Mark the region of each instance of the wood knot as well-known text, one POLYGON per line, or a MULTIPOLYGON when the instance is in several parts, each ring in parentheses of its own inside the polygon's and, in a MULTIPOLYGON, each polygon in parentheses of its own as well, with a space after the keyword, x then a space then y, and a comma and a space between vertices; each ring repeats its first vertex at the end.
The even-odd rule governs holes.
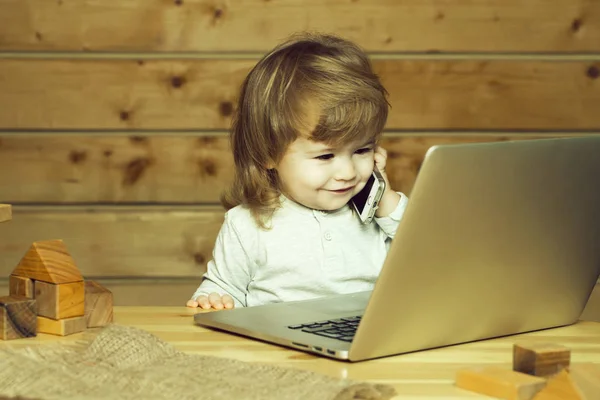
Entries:
POLYGON ((387 157, 390 159, 396 159, 401 157, 402 156, 401 152, 392 150, 388 150, 390 151, 387 151, 387 157))
POLYGON ((593 65, 589 67, 586 73, 587 76, 591 79, 596 79, 599 77, 600 73, 600 71, 598 67, 594 65, 593 65))
POLYGON ((582 23, 582 19, 578 18, 574 19, 571 25, 571 31, 573 32, 577 32, 580 30, 582 23))
POLYGON ((393 39, 391 36, 388 36, 384 41, 385 44, 389 44, 392 43, 393 39))
POLYGON ((203 176, 209 176, 213 177, 217 175, 217 170, 216 165, 214 161, 209 159, 204 159, 206 160, 200 160, 199 162, 200 174, 203 176))
POLYGON ((87 153, 84 151, 71 151, 69 155, 69 157, 70 161, 74 164, 79 164, 85 161, 87 157, 87 153))
POLYGON ((43 35, 39 32, 36 31, 35 34, 35 36, 38 41, 42 41, 43 39, 43 35))
POLYGON ((224 117, 228 117, 232 115, 233 111, 233 106, 231 102, 227 101, 224 101, 219 104, 219 110, 220 114, 224 117))
POLYGON ((151 159, 145 158, 138 158, 129 162, 125 168, 123 180, 123 186, 131 186, 135 184, 144 174, 146 170, 152 163, 151 159))
POLYGON ((112 156, 113 152, 112 150, 105 150, 103 153, 104 157, 107 157, 108 158, 112 156))
POLYGON ((445 19, 445 14, 442 12, 440 11, 436 13, 434 20, 437 21, 441 21, 445 19))
POLYGON ((209 146, 214 144, 218 141, 217 140, 214 136, 202 136, 198 138, 197 137, 197 142, 200 147, 209 146))
POLYGON ((183 5, 183 0, 174 0, 174 4, 177 6, 179 6, 183 5))
POLYGON ((145 65, 145 61, 143 60, 137 60, 137 64, 140 66, 141 66, 145 65))
POLYGON ((130 113, 127 111, 121 111, 119 115, 119 116, 122 121, 126 121, 129 120, 130 116, 130 113))
POLYGON ((175 76, 171 78, 171 86, 175 88, 180 88, 184 85, 186 81, 185 78, 184 78, 180 76, 175 76))
POLYGON ((194 261, 199 265, 204 265, 206 261, 205 257, 200 253, 195 253, 194 256, 194 261))
POLYGON ((148 142, 148 137, 140 136, 130 136, 129 139, 132 143, 141 144, 147 144, 148 142))
POLYGON ((215 8, 213 14, 214 18, 217 19, 221 18, 223 14, 223 10, 220 8, 215 8))

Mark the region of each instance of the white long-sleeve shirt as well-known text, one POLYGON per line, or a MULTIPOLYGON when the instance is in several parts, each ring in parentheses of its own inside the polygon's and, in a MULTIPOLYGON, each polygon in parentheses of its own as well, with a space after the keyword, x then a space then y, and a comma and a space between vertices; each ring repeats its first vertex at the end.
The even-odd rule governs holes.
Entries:
POLYGON ((330 213, 308 208, 282 197, 282 206, 273 214, 270 231, 259 228, 248 209, 242 206, 233 207, 225 215, 225 219, 217 238, 211 261, 200 285, 191 299, 214 292, 232 295, 236 307, 258 305, 276 302, 310 299, 329 295, 371 290, 380 271, 390 245, 408 202, 407 197, 400 192, 401 198, 397 207, 389 216, 374 219, 372 223, 363 225, 348 205, 330 213))

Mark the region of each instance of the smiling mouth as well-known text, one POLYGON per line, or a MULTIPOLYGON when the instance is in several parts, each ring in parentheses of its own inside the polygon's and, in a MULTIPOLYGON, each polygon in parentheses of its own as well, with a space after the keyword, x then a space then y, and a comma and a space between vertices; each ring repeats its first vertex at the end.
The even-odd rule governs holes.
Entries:
POLYGON ((354 187, 355 186, 350 186, 352 187, 344 188, 345 189, 331 190, 331 191, 335 193, 346 193, 353 189, 354 187))

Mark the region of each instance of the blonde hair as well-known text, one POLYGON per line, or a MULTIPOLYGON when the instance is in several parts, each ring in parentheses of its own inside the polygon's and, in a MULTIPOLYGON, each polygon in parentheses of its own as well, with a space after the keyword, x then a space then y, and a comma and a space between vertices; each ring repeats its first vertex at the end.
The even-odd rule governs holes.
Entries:
POLYGON ((334 146, 343 145, 356 141, 378 140, 387 120, 388 111, 387 92, 373 71, 369 60, 364 52, 352 42, 330 35, 304 33, 294 36, 265 55, 254 67, 243 82, 232 125, 231 144, 235 165, 234 182, 220 199, 227 210, 241 204, 249 208, 258 225, 266 229, 266 224, 280 204, 281 191, 277 172, 274 168, 282 158, 288 146, 300 136, 334 146), (319 118, 316 127, 308 126, 307 109, 309 105, 318 110, 319 118))

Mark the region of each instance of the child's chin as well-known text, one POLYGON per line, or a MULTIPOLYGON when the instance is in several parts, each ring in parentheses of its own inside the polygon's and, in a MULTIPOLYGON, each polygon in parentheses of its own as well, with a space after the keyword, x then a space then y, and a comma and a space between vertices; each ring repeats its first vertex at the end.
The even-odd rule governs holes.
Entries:
POLYGON ((327 211, 329 212, 338 210, 346 206, 349 203, 346 201, 341 201, 334 204, 321 205, 323 206, 317 209, 323 211, 327 211))

